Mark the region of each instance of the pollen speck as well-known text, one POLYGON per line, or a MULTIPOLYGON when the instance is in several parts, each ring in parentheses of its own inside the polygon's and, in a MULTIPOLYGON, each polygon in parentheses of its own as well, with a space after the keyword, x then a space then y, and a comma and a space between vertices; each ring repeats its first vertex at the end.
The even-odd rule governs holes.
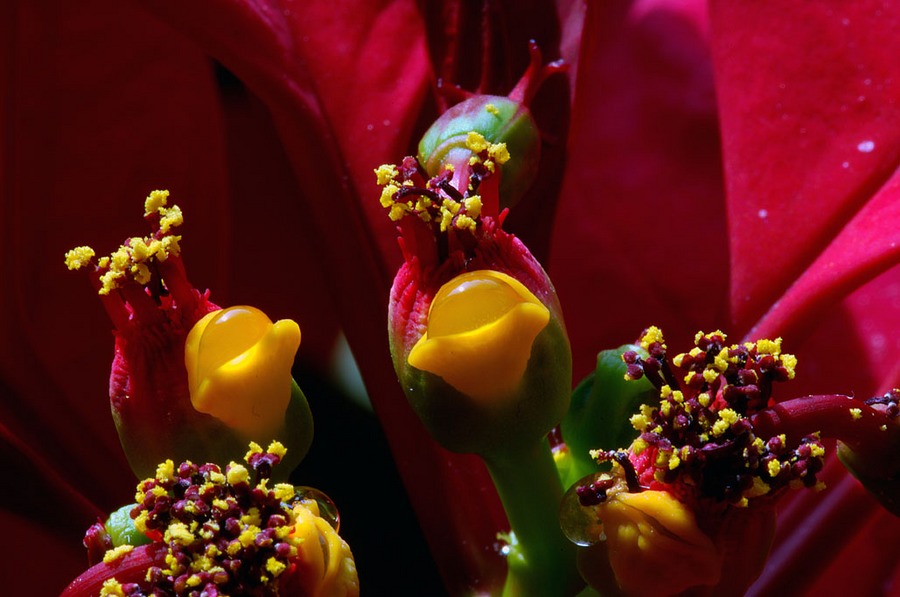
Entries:
POLYGON ((125 555, 133 550, 134 546, 126 544, 127 545, 122 545, 106 551, 103 557, 103 562, 108 564, 119 560, 125 556, 125 555))
POLYGON ((489 113, 495 116, 499 116, 499 111, 496 106, 492 103, 489 103, 485 105, 485 110, 489 113))
POLYGON ((862 418, 862 412, 860 408, 852 408, 848 411, 850 412, 851 416, 854 420, 858 420, 862 418))
POLYGON ((85 246, 80 246, 68 251, 65 256, 65 261, 66 265, 69 270, 77 270, 90 264, 91 261, 95 255, 95 251, 91 247, 85 246))

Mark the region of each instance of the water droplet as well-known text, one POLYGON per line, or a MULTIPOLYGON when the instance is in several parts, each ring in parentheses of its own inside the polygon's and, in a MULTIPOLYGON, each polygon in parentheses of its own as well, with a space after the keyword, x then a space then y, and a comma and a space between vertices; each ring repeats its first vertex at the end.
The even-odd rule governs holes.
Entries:
POLYGON ((383 125, 386 127, 391 125, 391 120, 387 119, 384 119, 383 121, 383 125))
POLYGON ((369 124, 366 126, 366 130, 369 131, 373 131, 375 127, 374 126, 373 124, 369 124))
POLYGON ((580 546, 589 546, 600 542, 603 537, 603 527, 596 515, 593 507, 586 507, 581 504, 577 491, 578 487, 590 484, 598 477, 606 473, 595 473, 585 477, 577 482, 567 491, 560 505, 559 518, 561 528, 566 537, 573 543, 580 546))
POLYGON ((766 219, 768 215, 768 211, 765 209, 759 209, 758 214, 759 218, 764 219, 766 219))
POLYGON ((323 492, 313 487, 301 486, 295 488, 296 493, 294 499, 302 503, 313 502, 317 504, 320 517, 325 520, 337 531, 339 531, 340 525, 340 516, 337 508, 333 501, 323 492))
POLYGON ((863 81, 864 85, 869 86, 872 84, 872 80, 871 78, 867 78, 863 81))
POLYGON ((859 143, 857 147, 858 151, 865 153, 869 153, 873 151, 875 147, 874 141, 870 140, 866 140, 859 143))
POLYGON ((850 165, 850 163, 846 161, 845 161, 841 164, 843 169, 849 169, 850 165))

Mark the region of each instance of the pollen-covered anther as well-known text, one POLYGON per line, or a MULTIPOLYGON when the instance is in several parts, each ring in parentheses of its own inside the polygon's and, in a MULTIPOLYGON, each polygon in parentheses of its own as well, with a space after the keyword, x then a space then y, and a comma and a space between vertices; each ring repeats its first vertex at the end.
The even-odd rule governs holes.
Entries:
MULTIPOLYGON (((301 576, 293 582, 303 586, 302 594, 358 594, 358 584, 350 550, 319 512, 315 502, 308 503, 309 493, 297 492, 292 484, 277 484, 272 490, 267 486, 272 465, 278 463, 285 454, 284 447, 274 441, 267 451, 251 444, 244 465, 232 462, 227 468, 229 479, 225 479, 217 465, 207 464, 200 466, 185 462, 176 467, 171 462, 163 463, 157 476, 140 482, 137 492, 141 499, 131 513, 136 528, 143 533, 157 532, 159 541, 166 547, 165 555, 147 570, 141 585, 127 585, 127 592, 102 594, 150 595, 245 594, 253 587, 252 594, 281 594, 279 579, 290 571, 301 576), (246 477, 251 469, 256 477, 251 483, 246 477), (325 550, 333 559, 324 558, 320 550, 325 550)), ((108 551, 106 558, 109 563, 122 557, 131 545, 108 551)))
POLYGON ((464 149, 469 157, 464 166, 468 173, 468 179, 456 180, 456 166, 448 161, 435 176, 425 181, 424 172, 414 157, 407 156, 400 166, 385 164, 374 170, 377 184, 382 187, 379 203, 387 210, 390 220, 398 222, 408 215, 412 215, 432 226, 435 234, 444 234, 451 230, 475 233, 482 215, 483 199, 479 192, 482 182, 495 172, 497 166, 505 163, 511 158, 505 143, 491 143, 480 134, 473 131, 466 136, 464 149))
POLYGON ((824 448, 816 435, 793 439, 793 444, 782 434, 767 438, 757 437, 750 416, 769 405, 772 382, 791 380, 796 361, 793 356, 782 352, 780 339, 726 346, 723 332, 697 333, 695 348, 670 360, 666 356, 663 335, 658 328, 648 327, 637 340, 648 354, 643 356, 633 350, 622 355, 627 367, 626 379, 645 377, 657 388, 658 400, 655 406, 645 404, 631 419, 631 425, 641 433, 629 450, 638 477, 647 483, 661 483, 681 492, 745 507, 753 499, 791 485, 816 486, 816 474, 821 470, 824 448), (674 367, 683 371, 683 375, 673 375, 674 367))

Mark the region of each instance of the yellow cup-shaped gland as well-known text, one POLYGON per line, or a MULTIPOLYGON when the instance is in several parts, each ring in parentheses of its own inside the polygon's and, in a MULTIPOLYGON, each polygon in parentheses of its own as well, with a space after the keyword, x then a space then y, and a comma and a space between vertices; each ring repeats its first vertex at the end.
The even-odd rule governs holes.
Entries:
POLYGON ((693 512, 669 493, 660 491, 646 491, 639 493, 618 493, 596 509, 603 524, 609 561, 619 585, 628 595, 646 595, 677 594, 688 588, 717 585, 722 571, 722 558, 711 538, 698 528, 693 512))
POLYGON ((253 307, 239 306, 209 313, 194 326, 187 338, 185 348, 185 360, 192 404, 197 411, 211 415, 245 437, 257 440, 269 440, 282 428, 291 393, 292 380, 291 369, 301 336, 299 326, 293 320, 281 320, 273 324, 263 312, 253 307))
POLYGON ((508 396, 516 391, 526 370, 535 338, 549 324, 550 312, 522 283, 507 275, 493 270, 481 270, 461 274, 440 288, 430 307, 426 332, 413 347, 408 357, 408 363, 416 368, 439 376, 460 392, 478 401, 494 400, 508 396))
POLYGON ((354 559, 350 547, 324 518, 320 517, 316 501, 306 501, 294 505, 295 525, 291 535, 301 541, 298 551, 297 569, 291 583, 301 586, 302 590, 300 594, 318 597, 356 597, 359 593, 359 583, 354 559))

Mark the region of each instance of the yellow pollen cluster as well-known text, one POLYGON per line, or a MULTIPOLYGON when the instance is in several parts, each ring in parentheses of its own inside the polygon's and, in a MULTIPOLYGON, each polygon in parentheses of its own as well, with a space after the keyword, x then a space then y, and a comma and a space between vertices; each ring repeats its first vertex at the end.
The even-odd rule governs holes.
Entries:
POLYGON ((248 482, 249 478, 249 471, 242 465, 233 463, 227 468, 226 476, 227 482, 233 485, 248 482))
POLYGON ((95 255, 95 251, 91 247, 85 246, 81 246, 72 249, 66 253, 65 258, 66 265, 69 270, 77 270, 88 265, 95 255))
POLYGON ((657 326, 650 326, 643 335, 640 340, 640 346, 646 350, 654 343, 658 342, 663 350, 666 350, 666 347, 662 331, 657 326))
POLYGON ((712 430, 713 436, 718 437, 725 433, 730 427, 730 426, 741 418, 733 409, 725 408, 718 412, 719 418, 713 425, 712 430))
POLYGON ((474 131, 468 133, 466 140, 466 147, 474 154, 469 160, 470 165, 482 163, 487 170, 491 172, 495 171, 496 165, 503 165, 511 158, 505 143, 501 143, 493 144, 486 140, 484 136, 474 131), (487 152, 487 159, 482 159, 480 154, 487 152))
MULTIPOLYGON (((445 232, 452 227, 461 230, 475 231, 478 219, 481 215, 483 204, 480 195, 472 195, 460 201, 445 196, 438 205, 429 196, 413 193, 406 195, 409 199, 398 201, 396 197, 403 187, 409 188, 414 186, 412 181, 398 181, 399 171, 395 165, 382 165, 374 171, 376 175, 377 183, 382 186, 380 201, 381 206, 389 210, 389 218, 393 221, 399 221, 408 214, 416 215, 426 223, 437 220, 441 232, 445 232)), ((454 168, 449 164, 444 168, 452 172, 454 168)), ((428 190, 434 190, 428 185, 428 190)))
POLYGON ((173 461, 171 459, 167 459, 166 461, 158 465, 157 468, 155 477, 160 483, 164 483, 174 478, 175 476, 175 469, 173 461))
POLYGON ((104 553, 103 562, 108 564, 119 560, 125 556, 125 555, 133 550, 134 546, 126 544, 108 550, 104 553))
POLYGON ((99 597, 125 597, 124 591, 120 583, 114 578, 105 580, 99 594, 99 597))
POLYGON ((862 413, 861 409, 857 408, 853 408, 848 411, 850 412, 851 416, 854 420, 858 420, 862 418, 862 413))
POLYGON ((499 116, 499 111, 495 105, 491 103, 489 103, 485 105, 485 111, 495 116, 499 116))
MULTIPOLYGON (((107 295, 124 281, 130 279, 142 285, 149 283, 151 279, 150 262, 165 262, 170 255, 179 255, 181 237, 169 233, 183 224, 183 214, 177 204, 167 208, 168 191, 152 191, 145 201, 145 216, 158 217, 158 232, 148 237, 134 237, 130 239, 109 256, 98 259, 97 267, 101 272, 100 277, 101 287, 98 294, 107 295)), ((86 245, 67 251, 65 258, 67 267, 72 271, 88 266, 94 259, 95 251, 86 245)))

